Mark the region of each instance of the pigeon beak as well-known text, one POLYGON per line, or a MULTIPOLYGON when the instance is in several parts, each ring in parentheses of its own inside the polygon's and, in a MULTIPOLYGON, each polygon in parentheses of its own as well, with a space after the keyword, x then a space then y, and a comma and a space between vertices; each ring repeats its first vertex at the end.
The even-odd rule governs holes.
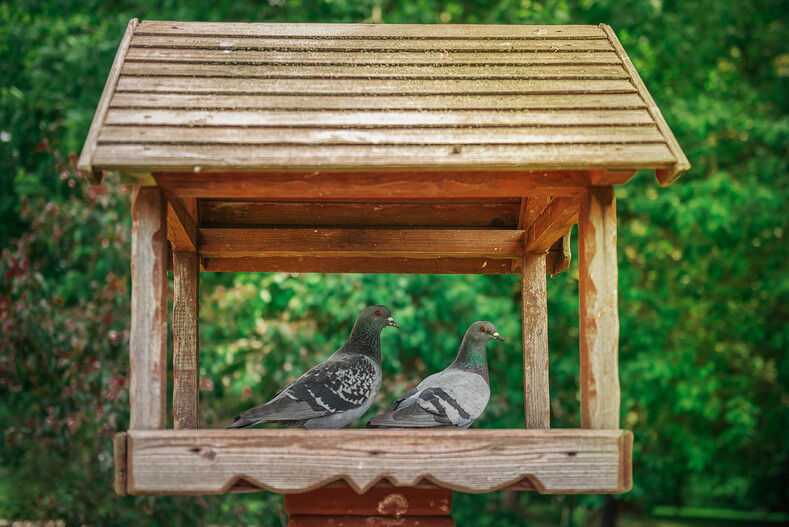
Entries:
POLYGON ((399 325, 396 323, 392 317, 388 317, 387 321, 387 325, 390 326, 392 326, 398 329, 399 329, 399 325))
POLYGON ((501 335, 497 332, 496 332, 491 336, 495 339, 499 340, 503 342, 506 342, 504 338, 500 336, 501 335))

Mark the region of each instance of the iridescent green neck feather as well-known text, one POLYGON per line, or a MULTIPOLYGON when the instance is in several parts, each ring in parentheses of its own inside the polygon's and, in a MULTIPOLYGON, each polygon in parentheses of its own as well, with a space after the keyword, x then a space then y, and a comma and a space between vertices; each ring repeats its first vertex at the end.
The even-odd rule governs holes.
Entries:
POLYGON ((472 334, 471 336, 465 335, 455 361, 452 363, 452 367, 466 371, 477 373, 483 377, 488 383, 488 370, 486 354, 486 348, 487 340, 476 335, 472 334))
POLYGON ((356 322, 347 341, 341 349, 346 352, 363 354, 371 357, 379 363, 381 362, 381 349, 380 338, 381 328, 367 320, 360 318, 356 322))

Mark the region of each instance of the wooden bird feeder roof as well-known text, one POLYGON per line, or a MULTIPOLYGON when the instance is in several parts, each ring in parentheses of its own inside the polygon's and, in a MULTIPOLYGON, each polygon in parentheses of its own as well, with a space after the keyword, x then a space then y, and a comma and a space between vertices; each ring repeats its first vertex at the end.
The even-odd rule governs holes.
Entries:
POLYGON ((116 170, 122 173, 309 170, 324 172, 354 170, 622 170, 655 169, 662 184, 669 184, 690 165, 613 31, 607 26, 548 26, 193 23, 146 21, 130 26, 100 104, 79 166, 95 181, 102 170, 116 170))
MULTIPOLYGON (((661 184, 669 185, 690 165, 610 26, 522 26, 271 24, 144 22, 131 21, 117 54, 79 162, 80 169, 96 184, 105 170, 117 171, 133 187, 130 431, 116 437, 116 488, 120 494, 216 493, 260 488, 298 494, 341 480, 360 492, 385 479, 397 486, 423 485, 474 492, 511 488, 553 493, 622 492, 630 489, 632 433, 619 428, 619 404, 616 227, 614 186, 626 183, 638 169, 654 169, 661 184), (381 430, 272 430, 232 431, 199 429, 198 393, 199 379, 198 285, 201 271, 239 271, 521 274, 526 430, 413 431, 381 430), (578 223, 579 268, 581 430, 550 430, 546 278, 569 267, 569 231, 578 223), (173 268, 173 430, 166 430, 167 266, 173 268)), ((306 497, 294 510, 312 511, 306 497)))

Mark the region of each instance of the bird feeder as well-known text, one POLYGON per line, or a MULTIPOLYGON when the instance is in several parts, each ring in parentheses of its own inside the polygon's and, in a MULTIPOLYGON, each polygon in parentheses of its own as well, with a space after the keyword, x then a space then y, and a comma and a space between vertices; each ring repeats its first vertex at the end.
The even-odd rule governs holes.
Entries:
MULTIPOLYGON (((627 183, 638 169, 654 169, 661 185, 669 185, 690 165, 614 33, 609 26, 512 26, 192 23, 133 20, 122 39, 78 165, 93 184, 99 182, 103 171, 117 171, 133 191, 130 429, 116 438, 116 488, 120 494, 210 494, 259 488, 285 493, 288 510, 299 514, 433 514, 433 525, 448 525, 449 489, 479 493, 511 488, 550 493, 620 493, 630 489, 632 433, 620 429, 615 186, 627 183), (206 430, 198 427, 198 285, 201 271, 499 274, 520 274, 522 283, 525 416, 524 430, 206 430), (570 258, 566 235, 576 222, 579 227, 581 429, 550 429, 546 277, 567 267, 570 258), (167 290, 168 256, 174 273, 173 326, 174 430, 166 430, 167 290)), ((311 516, 292 516, 293 525, 311 516)))

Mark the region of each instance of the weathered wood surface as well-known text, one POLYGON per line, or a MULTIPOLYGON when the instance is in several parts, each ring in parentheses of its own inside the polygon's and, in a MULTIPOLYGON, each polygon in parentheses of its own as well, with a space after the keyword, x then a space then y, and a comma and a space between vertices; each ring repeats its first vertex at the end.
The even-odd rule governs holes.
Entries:
POLYGON ((517 227, 519 205, 515 200, 492 202, 471 202, 467 201, 453 202, 316 202, 240 201, 200 200, 200 211, 203 227, 260 226, 275 226, 374 227, 463 227, 504 229, 517 227))
POLYGON ((289 517, 287 527, 324 527, 328 526, 337 527, 455 527, 454 518, 443 516, 409 516, 398 518, 383 516, 333 516, 329 517, 321 515, 294 515, 289 517))
POLYGON ((524 377, 524 402, 525 428, 530 429, 550 429, 549 357, 546 276, 546 254, 529 253, 522 256, 521 271, 524 377))
POLYGON ((397 487, 389 483, 382 482, 375 485, 363 494, 359 494, 347 484, 343 482, 337 482, 309 492, 296 494, 285 494, 284 499, 285 511, 289 514, 322 515, 387 516, 393 517, 416 516, 437 516, 448 515, 452 509, 452 491, 429 484, 420 484, 410 487, 397 487))
POLYGON ((571 254, 571 229, 562 236, 562 238, 551 247, 551 251, 556 251, 556 257, 551 265, 547 265, 547 272, 553 278, 568 270, 570 266, 572 257, 571 254))
POLYGON ((127 453, 127 434, 124 432, 119 432, 113 437, 114 459, 114 488, 117 495, 126 497, 127 493, 128 474, 127 467, 128 462, 127 453))
POLYGON ((580 351, 580 382, 582 426, 586 428, 603 429, 618 429, 620 420, 620 388, 618 372, 618 346, 619 336, 616 240, 616 219, 614 191, 612 187, 592 187, 581 201, 578 224, 579 242, 580 351))
POLYGON ((524 251, 524 232, 515 230, 463 229, 376 229, 338 228, 296 228, 236 229, 202 228, 199 232, 199 254, 207 258, 249 257, 294 257, 307 255, 315 257, 353 256, 368 257, 401 257, 424 258, 457 257, 482 257, 495 259, 519 257, 524 251))
POLYGON ((195 252, 197 249, 197 227, 194 214, 189 211, 183 199, 177 198, 168 200, 167 222, 168 238, 174 251, 190 251, 195 252))
POLYGON ((530 252, 545 252, 572 228, 577 221, 578 213, 578 198, 556 198, 551 201, 529 227, 526 232, 526 250, 530 252))
POLYGON ((174 280, 173 321, 173 413, 175 429, 199 429, 199 281, 200 277, 199 258, 196 252, 184 251, 173 251, 174 280))
MULTIPOLYGON (((518 274, 513 270, 509 259, 478 258, 428 258, 362 257, 303 257, 231 258, 204 258, 205 270, 211 272, 261 272, 336 273, 377 273, 400 274, 518 274)), ((550 251, 547 255, 548 264, 552 264, 559 255, 550 251)))
POLYGON ((168 250, 166 234, 166 201, 160 189, 154 187, 134 188, 132 203, 132 242, 131 265, 132 294, 131 303, 130 360, 130 429, 163 429, 166 423, 167 339, 167 276, 168 250))
POLYGON ((660 185, 667 186, 674 182, 680 175, 690 169, 690 163, 676 140, 660 110, 645 85, 639 74, 633 65, 631 60, 627 55, 613 29, 608 25, 600 24, 601 28, 605 33, 615 51, 622 61, 624 67, 645 103, 657 127, 664 136, 667 145, 676 159, 676 163, 668 169, 660 169, 655 172, 660 185))
POLYGON ((263 488, 284 493, 308 491, 342 479, 358 492, 364 492, 384 478, 396 485, 411 486, 425 479, 444 488, 476 493, 503 488, 528 478, 541 493, 576 493, 625 492, 630 486, 632 433, 621 430, 476 430, 462 431, 428 430, 420 431, 330 430, 320 431, 273 429, 269 430, 187 430, 129 431, 129 494, 176 494, 223 493, 232 488, 239 478, 263 488))
POLYGON ((129 22, 115 57, 100 99, 77 165, 78 169, 82 172, 90 183, 97 184, 101 181, 101 172, 93 171, 93 158, 97 145, 98 138, 108 111, 113 93, 114 94, 124 60, 138 22, 137 18, 133 18, 129 22))
POLYGON ((536 171, 527 172, 507 171, 441 171, 417 173, 391 170, 384 172, 370 172, 362 171, 327 173, 321 171, 249 173, 241 172, 203 173, 160 172, 154 176, 157 183, 171 197, 184 197, 234 199, 303 200, 379 200, 478 199, 482 197, 489 199, 520 197, 526 193, 536 196, 578 196, 589 183, 589 174, 584 171, 564 171, 558 172, 536 171))
POLYGON ((115 88, 101 103, 109 106, 91 168, 126 172, 251 170, 260 172, 286 168, 337 170, 383 167, 417 170, 451 167, 457 169, 641 169, 673 170, 678 159, 626 56, 603 27, 505 26, 410 26, 270 24, 231 25, 198 23, 143 22, 135 31, 115 88))

